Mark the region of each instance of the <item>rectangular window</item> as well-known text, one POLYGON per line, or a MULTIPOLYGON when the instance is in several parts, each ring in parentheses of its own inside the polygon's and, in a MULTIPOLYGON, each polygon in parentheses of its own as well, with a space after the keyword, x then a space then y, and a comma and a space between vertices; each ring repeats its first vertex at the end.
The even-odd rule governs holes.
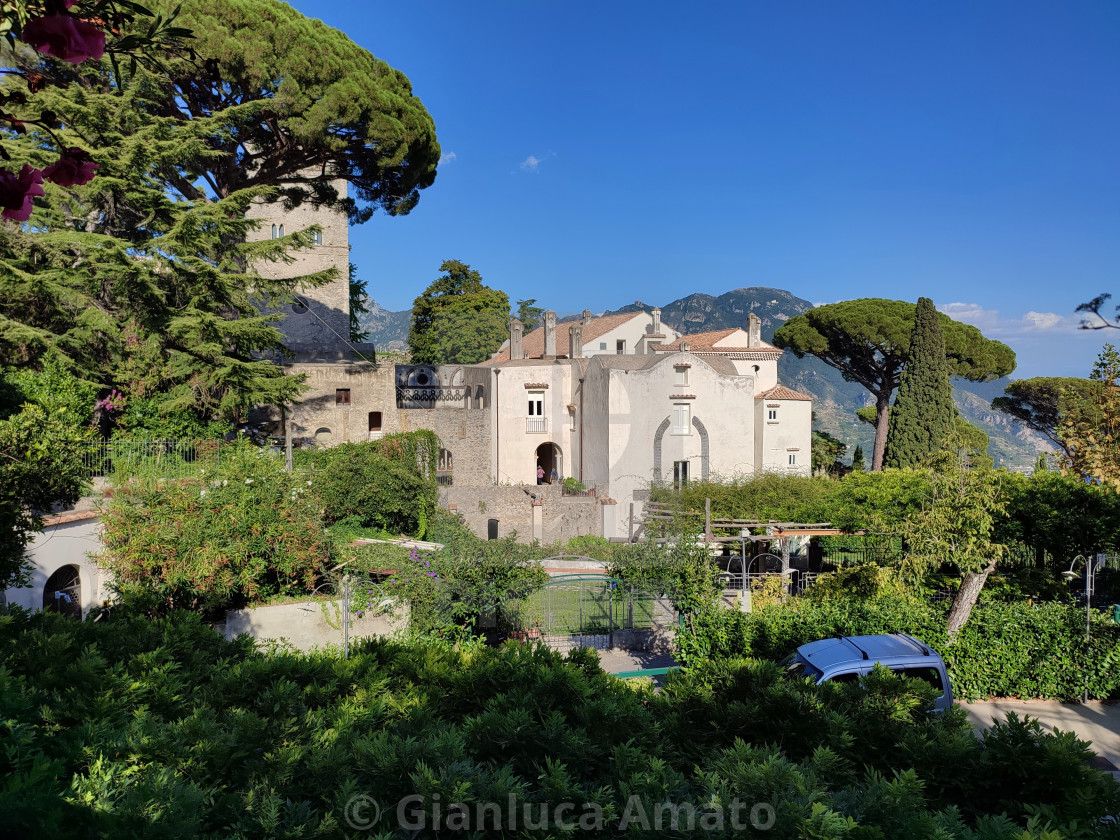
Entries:
POLYGON ((336 405, 349 405, 351 402, 351 393, 350 389, 336 389, 336 405))
POLYGON ((788 464, 791 466, 795 466, 797 462, 797 457, 796 453, 788 453, 788 464))
POLYGON ((374 431, 378 432, 382 431, 382 412, 368 412, 368 430, 372 432, 374 431))
POLYGON ((624 355, 626 352, 626 344, 625 340, 617 340, 616 343, 616 354, 620 355, 624 355))
POLYGON ((607 348, 607 343, 605 342, 600 342, 599 345, 599 349, 605 351, 607 348))
POLYGON ((543 417, 543 392, 530 392, 528 400, 528 416, 533 417, 543 417))
POLYGON ((674 461, 674 486, 677 488, 687 486, 689 479, 689 463, 686 459, 681 461, 674 461))
POLYGON ((769 422, 777 422, 778 418, 778 410, 775 408, 769 408, 767 418, 769 422))
POLYGON ((679 387, 686 387, 688 384, 688 372, 689 370, 687 366, 674 366, 675 374, 675 385, 679 387))
POLYGON ((691 422, 690 413, 690 404, 673 404, 673 427, 672 434, 677 435, 689 435, 691 422))

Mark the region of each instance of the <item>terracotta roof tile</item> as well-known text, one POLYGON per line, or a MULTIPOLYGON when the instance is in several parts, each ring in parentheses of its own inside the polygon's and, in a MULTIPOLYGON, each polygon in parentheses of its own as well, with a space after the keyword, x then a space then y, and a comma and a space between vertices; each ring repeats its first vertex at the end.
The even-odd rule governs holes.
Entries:
MULTIPOLYGON (((617 327, 637 317, 650 318, 649 313, 641 312, 619 314, 592 319, 583 326, 582 339, 585 345, 617 327)), ((523 336, 522 343, 523 352, 530 358, 541 358, 544 353, 544 330, 542 326, 523 336)), ((577 322, 565 322, 556 324, 556 355, 570 355, 570 347, 568 327, 577 322)), ((510 349, 508 339, 497 355, 481 364, 493 364, 510 360, 510 349)))
POLYGON ((763 341, 756 347, 740 346, 742 347, 714 346, 720 341, 727 338, 737 332, 740 328, 731 328, 722 330, 711 331, 687 335, 682 335, 677 341, 655 345, 655 349, 660 352, 678 351, 682 342, 688 343, 692 352, 743 353, 767 352, 774 353, 781 353, 780 349, 763 341))
POLYGON ((793 400, 811 401, 813 397, 807 394, 793 390, 781 385, 777 385, 755 396, 756 399, 793 400))
POLYGON ((43 523, 44 527, 50 527, 80 521, 97 518, 101 515, 101 511, 94 510, 90 511, 75 511, 43 517, 43 523))

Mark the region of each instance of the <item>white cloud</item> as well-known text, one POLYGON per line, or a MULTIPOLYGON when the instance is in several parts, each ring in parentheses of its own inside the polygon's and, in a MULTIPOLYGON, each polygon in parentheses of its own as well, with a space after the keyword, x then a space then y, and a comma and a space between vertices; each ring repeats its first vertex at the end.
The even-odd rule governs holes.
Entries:
POLYGON ((939 310, 956 320, 976 326, 986 335, 991 337, 1024 336, 1036 336, 1042 333, 1054 333, 1071 334, 1077 331, 1081 318, 1073 314, 1061 315, 1055 313, 1030 311, 1019 317, 1004 317, 999 310, 986 309, 975 303, 956 302, 938 306, 939 310))
POLYGON ((521 171, 533 172, 537 172, 542 159, 530 154, 520 165, 521 171))
POLYGON ((442 154, 439 162, 440 164, 449 163, 457 159, 456 153, 452 152, 447 152, 442 154))

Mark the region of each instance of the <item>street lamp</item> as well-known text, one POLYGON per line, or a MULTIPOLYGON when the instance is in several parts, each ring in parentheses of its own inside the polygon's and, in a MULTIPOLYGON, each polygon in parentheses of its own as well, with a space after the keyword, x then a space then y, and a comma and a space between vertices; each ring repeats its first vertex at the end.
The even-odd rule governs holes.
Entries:
MULTIPOLYGON (((1087 657, 1090 640, 1091 624, 1091 611, 1092 597, 1095 586, 1095 574, 1100 562, 1096 558, 1088 559, 1079 554, 1072 561, 1069 570, 1061 573, 1066 582, 1071 582, 1078 576, 1073 570, 1078 561, 1084 562, 1085 570, 1086 623, 1086 635, 1087 657)), ((1083 703, 1088 701, 1088 673, 1085 679, 1086 684, 1083 696, 1083 703)))

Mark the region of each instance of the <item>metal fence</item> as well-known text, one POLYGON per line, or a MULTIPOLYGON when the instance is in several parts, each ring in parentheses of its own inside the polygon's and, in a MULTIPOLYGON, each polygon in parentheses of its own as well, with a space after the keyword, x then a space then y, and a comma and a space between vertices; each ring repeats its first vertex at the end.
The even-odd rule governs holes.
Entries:
POLYGON ((81 460, 90 477, 108 477, 113 475, 128 477, 148 474, 166 478, 185 478, 199 475, 200 470, 220 465, 224 443, 219 440, 139 439, 116 439, 92 443, 84 452, 81 460))
POLYGON ((797 596, 801 595, 815 583, 818 577, 818 573, 793 569, 785 573, 775 572, 748 572, 745 576, 740 572, 724 572, 720 577, 725 589, 743 591, 748 590, 755 591, 764 585, 767 580, 778 580, 782 582, 782 586, 788 594, 797 596))
POLYGON ((546 636, 607 634, 617 630, 662 629, 677 625, 679 615, 668 596, 630 586, 617 579, 591 574, 572 574, 555 576, 543 587, 513 605, 511 618, 524 629, 546 636))

